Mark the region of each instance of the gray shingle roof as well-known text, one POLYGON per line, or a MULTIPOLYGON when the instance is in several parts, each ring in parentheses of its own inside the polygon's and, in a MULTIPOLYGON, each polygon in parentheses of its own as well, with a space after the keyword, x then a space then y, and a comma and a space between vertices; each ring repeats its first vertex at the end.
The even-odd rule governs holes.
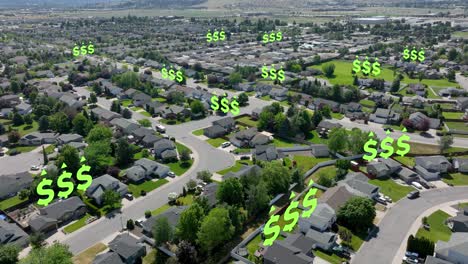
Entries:
POLYGON ((150 234, 152 233, 152 229, 154 224, 156 223, 157 219, 162 218, 164 217, 168 219, 169 224, 173 227, 174 227, 178 224, 180 217, 181 213, 188 207, 186 206, 178 206, 176 207, 172 207, 160 214, 153 216, 149 218, 144 222, 142 223, 144 231, 150 234))
POLYGON ((65 200, 59 201, 57 201, 45 207, 40 209, 42 215, 46 215, 48 217, 52 219, 59 219, 63 217, 66 213, 73 212, 77 210, 81 207, 84 207, 85 205, 79 197, 75 196, 74 196, 65 200))
POLYGON ((1 220, 0 221, 0 244, 7 244, 12 243, 20 246, 24 246, 27 245, 28 241, 28 235, 19 227, 15 224, 6 222, 7 221, 1 220))
POLYGON ((20 173, 8 175, 4 175, 0 176, 0 197, 5 197, 10 195, 15 194, 25 188, 29 188, 29 187, 33 181, 33 179, 31 175, 27 172, 22 172, 20 173))
POLYGON ((95 257, 92 264, 126 264, 122 260, 117 253, 113 252, 105 252, 107 253, 100 254, 95 257))
POLYGON ((127 259, 133 256, 137 256, 139 251, 143 248, 144 248, 144 245, 140 243, 138 239, 135 238, 129 234, 122 234, 120 235, 119 235, 113 240, 109 243, 109 248, 114 252, 115 252, 124 259, 127 259))

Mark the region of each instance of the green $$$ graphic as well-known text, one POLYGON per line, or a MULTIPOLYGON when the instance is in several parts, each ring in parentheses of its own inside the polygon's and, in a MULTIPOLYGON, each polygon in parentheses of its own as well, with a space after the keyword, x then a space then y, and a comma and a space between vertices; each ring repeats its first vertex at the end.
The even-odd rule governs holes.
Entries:
POLYGON ((364 75, 368 75, 370 73, 375 76, 376 76, 380 75, 381 71, 380 67, 380 63, 378 63, 378 59, 375 59, 375 62, 371 64, 369 61, 367 56, 366 55, 366 59, 361 66, 361 61, 359 60, 359 56, 356 56, 356 58, 353 62, 353 69, 352 67, 353 72, 357 74, 358 72, 362 71, 364 75))
POLYGON ((408 60, 410 59, 413 61, 419 60, 417 61, 422 62, 425 60, 424 54, 425 55, 424 49, 421 48, 419 52, 416 49, 416 47, 413 47, 413 49, 411 51, 406 47, 403 52, 403 58, 404 60, 408 60))
POLYGON ((273 32, 269 34, 265 32, 265 34, 263 36, 263 43, 273 42, 277 41, 281 41, 283 39, 282 32, 276 32, 278 33, 273 32))
MULTIPOLYGON (((380 147, 383 151, 379 154, 381 158, 388 159, 394 152, 398 155, 403 156, 407 154, 410 150, 410 146, 407 142, 411 139, 408 135, 404 134, 398 138, 396 144, 398 148, 396 152, 393 146, 394 139, 389 136, 380 142, 380 147)), ((377 149, 377 142, 374 138, 373 139, 374 135, 371 131, 369 134, 369 140, 365 144, 363 149, 367 153, 363 156, 363 160, 370 161, 377 157, 378 152, 377 149)), ((387 129, 386 134, 388 135, 391 133, 387 129)), ((406 127, 401 131, 406 133, 406 127)))
POLYGON ((93 54, 94 54, 94 46, 90 41, 88 45, 85 45, 83 41, 80 48, 79 44, 78 46, 76 43, 72 51, 73 52, 73 56, 76 57, 80 55, 93 54))
MULTIPOLYGON (((66 171, 67 166, 64 162, 61 167, 61 169, 65 169, 57 179, 57 187, 61 190, 57 193, 57 197, 65 199, 74 191, 75 184, 72 179, 72 173, 66 171)), ((37 194, 42 197, 47 197, 45 198, 40 198, 37 203, 42 206, 46 206, 53 200, 55 196, 55 192, 52 185, 53 183, 52 179, 43 178, 41 182, 38 185, 36 189, 37 194)), ((91 185, 92 181, 92 177, 87 174, 83 174, 90 171, 91 167, 86 165, 82 165, 78 171, 76 177, 80 184, 78 184, 77 189, 84 191, 91 185)), ((43 170, 41 176, 47 175, 47 171, 43 170)), ((87 161, 83 156, 81 162, 87 161)))
MULTIPOLYGON (((281 231, 281 228, 278 224, 280 217, 279 215, 273 215, 265 225, 263 229, 263 233, 265 237, 263 245, 266 246, 271 246, 278 237, 281 231)), ((283 231, 288 232, 292 232, 301 215, 298 209, 299 205, 299 201, 294 201, 290 203, 290 204, 286 210, 285 209, 284 219, 286 223, 283 228, 283 231)), ((317 190, 316 188, 311 188, 307 193, 304 198, 303 203, 303 207, 311 207, 307 210, 303 211, 302 218, 308 218, 311 216, 317 205, 317 200, 315 197, 317 190)), ((314 183, 312 179, 309 183, 309 187, 314 183)), ((275 211, 273 205, 269 212, 275 211)), ((291 199, 295 196, 292 192, 290 198, 291 199)))
POLYGON ((224 41, 225 39, 225 33, 224 29, 220 29, 222 30, 219 32, 217 30, 212 33, 211 32, 209 29, 208 32, 206 35, 207 42, 209 43, 213 41, 215 42, 220 41, 224 41))
POLYGON ((270 68, 268 72, 268 68, 265 64, 262 68, 262 76, 264 79, 271 78, 269 79, 274 80, 278 79, 280 82, 284 81, 285 78, 284 71, 281 66, 280 70, 276 70, 274 67, 274 65, 272 65, 271 70, 270 68))
POLYGON ((180 83, 184 80, 183 72, 179 70, 175 71, 173 68, 173 66, 170 66, 170 70, 168 71, 165 67, 165 65, 163 65, 163 67, 161 70, 161 74, 163 79, 166 79, 175 80, 180 83))
POLYGON ((230 112, 229 111, 231 107, 231 112, 233 115, 237 115, 240 113, 239 104, 236 99, 237 99, 235 96, 229 104, 229 99, 226 98, 226 93, 225 95, 219 102, 219 97, 215 95, 211 97, 210 102, 211 100, 211 106, 210 106, 215 112, 219 109, 224 113, 230 112), (221 107, 220 109, 220 105, 221 103, 221 107))

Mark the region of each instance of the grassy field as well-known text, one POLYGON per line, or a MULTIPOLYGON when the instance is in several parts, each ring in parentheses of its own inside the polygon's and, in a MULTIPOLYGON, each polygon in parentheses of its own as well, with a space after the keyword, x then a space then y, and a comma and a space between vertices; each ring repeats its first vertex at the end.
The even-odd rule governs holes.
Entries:
POLYGON ((443 114, 444 118, 449 119, 461 119, 464 115, 464 113, 458 112, 443 112, 443 114))
POLYGON ((439 240, 448 241, 451 236, 451 231, 444 223, 446 219, 450 217, 450 215, 440 210, 439 210, 428 216, 428 223, 430 226, 430 230, 428 230, 421 228, 416 232, 416 237, 421 237, 423 236, 435 242, 439 240))
POLYGON ((141 196, 141 192, 143 189, 147 193, 167 183, 168 181, 164 179, 159 179, 161 180, 153 181, 146 181, 142 183, 137 185, 135 184, 129 184, 128 187, 129 191, 132 192, 133 196, 136 198, 140 197, 141 196))
POLYGON ((454 173, 452 174, 451 174, 442 178, 442 179, 445 183, 450 184, 457 186, 462 185, 468 185, 468 175, 460 173, 454 173))
MULTIPOLYGON (((334 75, 329 78, 322 76, 322 77, 327 79, 333 84, 352 85, 354 78, 351 72, 353 67, 351 61, 335 60, 326 63, 331 63, 335 64, 335 68, 334 75)), ((445 86, 458 87, 457 83, 450 82, 445 79, 437 80, 425 79, 420 82, 429 86, 443 87, 445 86)), ((396 78, 393 74, 393 70, 384 65, 383 69, 381 66, 381 73, 376 77, 370 77, 372 78, 385 79, 383 80, 391 82, 396 78)), ((402 83, 417 83, 420 81, 417 79, 411 79, 406 75, 404 75, 404 80, 403 78, 402 83)), ((321 70, 322 68, 322 64, 316 65, 310 67, 321 70)), ((359 78, 363 78, 362 72, 358 73, 359 78)), ((365 57, 361 56, 360 55, 361 63, 365 57)))
POLYGON ((258 121, 252 120, 249 116, 245 116, 237 119, 236 120, 245 124, 251 127, 257 127, 258 121))
POLYGON ((209 144, 216 148, 220 146, 221 146, 222 143, 226 141, 225 139, 221 138, 211 138, 206 140, 209 144))
POLYGON ((330 160, 330 158, 317 158, 310 156, 295 156, 294 155, 293 160, 296 161, 297 167, 302 168, 302 169, 304 172, 310 169, 316 165, 317 164, 321 162, 330 160))
POLYGON ((97 254, 107 249, 106 245, 102 243, 98 243, 75 256, 72 258, 74 264, 89 264, 93 262, 93 260, 97 254))
POLYGON ((203 135, 204 129, 199 129, 194 131, 193 130, 192 134, 198 136, 199 136, 203 135))
POLYGON ((0 202, 0 210, 6 210, 23 202, 27 200, 27 198, 25 199, 21 199, 20 200, 19 195, 17 195, 7 199, 0 202))
POLYGON ((191 166, 192 165, 192 161, 189 161, 188 166, 184 164, 183 165, 181 161, 176 161, 178 162, 173 162, 165 164, 165 165, 169 166, 171 171, 172 171, 177 175, 179 176, 186 172, 191 166))
POLYGON ((221 170, 217 172, 218 174, 223 175, 227 174, 229 172, 236 172, 240 170, 245 165, 240 162, 242 162, 246 163, 250 165, 254 164, 253 163, 251 160, 247 160, 239 161, 241 160, 236 160, 235 164, 232 166, 225 169, 221 170))
POLYGON ((152 211, 151 210, 151 214, 154 215, 152 216, 157 215, 167 210, 171 207, 169 204, 166 204, 152 211))
POLYGON ((407 186, 403 186, 398 184, 391 179, 387 178, 388 179, 377 179, 369 180, 369 183, 380 187, 380 192, 388 196, 395 202, 406 196, 408 193, 414 190, 414 188, 407 186))
POLYGON ((73 223, 68 225, 63 229, 65 233, 69 234, 85 226, 86 224, 86 220, 92 216, 88 214, 87 214, 80 219, 73 223))
POLYGON ((268 95, 260 97, 261 100, 267 101, 271 101, 272 99, 271 100, 270 95, 268 95))

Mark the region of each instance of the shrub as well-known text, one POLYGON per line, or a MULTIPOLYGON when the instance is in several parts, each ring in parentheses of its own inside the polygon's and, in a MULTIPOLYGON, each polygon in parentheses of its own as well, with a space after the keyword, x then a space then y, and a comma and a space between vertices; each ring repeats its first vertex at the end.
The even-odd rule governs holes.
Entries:
POLYGON ((151 217, 151 211, 147 210, 146 212, 145 210, 145 217, 147 218, 151 217))
POLYGON ((134 225, 134 221, 132 219, 128 219, 130 220, 127 220, 127 224, 126 225, 128 230, 133 230, 135 226, 134 225))
POLYGON ((142 190, 141 189, 140 195, 142 196, 146 196, 146 191, 142 190))

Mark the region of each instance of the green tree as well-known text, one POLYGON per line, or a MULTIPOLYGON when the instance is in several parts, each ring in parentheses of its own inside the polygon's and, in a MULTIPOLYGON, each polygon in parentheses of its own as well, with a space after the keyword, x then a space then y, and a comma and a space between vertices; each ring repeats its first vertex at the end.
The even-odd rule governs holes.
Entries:
POLYGON ((27 257, 21 260, 20 260, 19 264, 45 264, 43 263, 52 264, 73 264, 72 258, 73 254, 69 250, 68 245, 58 243, 54 243, 54 244, 46 248, 33 249, 27 257))
POLYGON ((207 252, 211 252, 215 248, 219 246, 223 243, 230 240, 234 233, 234 228, 229 217, 229 213, 227 209, 223 208, 213 208, 210 212, 203 220, 200 229, 197 234, 198 239, 198 243, 203 250, 207 252))
POLYGON ((241 74, 237 72, 234 72, 230 74, 229 79, 230 84, 233 85, 237 84, 242 82, 242 76, 241 74))
POLYGON ((153 237, 157 246, 160 246, 167 242, 172 241, 174 233, 172 226, 169 223, 167 218, 165 217, 160 217, 162 218, 158 218, 153 226, 152 233, 153 231, 153 237))
POLYGON ((335 65, 332 63, 326 63, 328 64, 323 64, 322 67, 322 71, 324 72, 325 76, 329 78, 333 76, 335 68, 335 65))
POLYGON ((400 80, 401 79, 398 78, 394 79, 394 80, 391 86, 391 91, 395 93, 399 91, 400 87, 400 80))
POLYGON ((362 197, 354 197, 349 200, 341 207, 339 209, 337 215, 338 222, 342 225, 352 230, 357 231, 361 231, 372 226, 373 225, 373 221, 376 215, 376 211, 372 200, 368 198, 362 197))
POLYGON ((197 238, 197 233, 199 229, 205 215, 204 209, 197 203, 193 203, 190 207, 181 213, 180 219, 176 229, 176 233, 179 239, 184 240, 195 243, 197 238))
POLYGON ((39 126, 38 130, 41 132, 44 132, 48 130, 49 128, 49 120, 48 116, 41 116, 39 119, 39 126))
POLYGON ((121 202, 122 198, 121 198, 120 194, 113 190, 105 190, 103 196, 103 205, 106 206, 107 206, 112 209, 119 208, 121 207, 121 202))
POLYGON ((144 127, 151 127, 151 121, 147 119, 141 119, 137 121, 139 122, 138 123, 144 127))
POLYGON ((132 219, 128 219, 126 225, 127 229, 129 230, 133 230, 135 228, 134 221, 132 219))
POLYGON ((364 153, 363 148, 365 143, 367 142, 368 138, 367 132, 365 132, 357 128, 353 128, 349 134, 348 135, 348 139, 347 141, 349 150, 354 154, 364 153))
POLYGON ((109 140, 103 140, 90 143, 85 150, 85 155, 88 164, 92 169, 93 175, 97 175, 106 171, 107 167, 113 165, 113 161, 110 155, 111 151, 110 142, 109 140))
POLYGON ((226 180, 220 183, 217 192, 216 196, 219 202, 222 203, 226 203, 230 205, 241 205, 243 202, 243 189, 241 184, 238 179, 233 177, 226 180))
POLYGON ((1 245, 0 248, 0 264, 14 264, 18 262, 18 257, 20 250, 21 249, 17 246, 13 244, 7 244, 5 245, 1 245))
POLYGON ((92 104, 96 104, 98 100, 96 94, 94 93, 90 93, 90 98, 89 96, 88 102, 92 104))
POLYGON ((189 242, 184 240, 180 242, 179 242, 176 253, 178 263, 190 264, 194 264, 199 263, 198 260, 198 254, 196 248, 189 242))
POLYGON ((313 126, 317 126, 323 119, 322 111, 318 110, 316 111, 314 111, 314 113, 312 117, 312 123, 315 125, 313 126))
POLYGON ((190 105, 190 108, 193 114, 202 114, 202 116, 205 116, 205 111, 206 111, 205 107, 201 101, 197 100, 193 100, 190 105))
POLYGON ((138 74, 134 72, 129 72, 131 71, 123 73, 119 76, 117 76, 117 82, 118 86, 124 88, 124 89, 131 88, 137 88, 141 85, 138 74))
POLYGON ((303 173, 298 169, 297 168, 293 170, 292 177, 292 181, 293 183, 297 183, 297 187, 301 190, 303 190, 305 184, 304 180, 305 181, 303 173))
POLYGON ((457 50, 455 48, 451 48, 449 51, 447 56, 448 60, 452 61, 456 59, 457 58, 459 54, 457 50))
POLYGON ((317 179, 317 184, 327 187, 332 187, 334 184, 333 180, 330 178, 324 173, 320 173, 319 176, 318 181, 317 179))
POLYGON ((59 133, 65 133, 69 132, 70 128, 70 124, 68 116, 63 112, 58 112, 54 114, 49 118, 50 126, 52 129, 53 130, 59 133))
POLYGON ((449 70, 447 74, 447 79, 450 81, 454 82, 456 78, 455 77, 455 71, 453 70, 449 70))
POLYGON ((44 147, 44 145, 42 146, 43 160, 43 164, 46 165, 47 165, 48 161, 48 157, 44 147))
POLYGON ((0 135, 3 135, 6 131, 5 127, 1 122, 0 124, 0 135))
POLYGON ((41 248, 45 239, 45 237, 43 233, 38 232, 30 235, 29 240, 30 244, 33 249, 36 249, 41 248))
POLYGON ((24 120, 22 115, 17 112, 13 114, 13 120, 12 118, 13 126, 19 126, 24 124, 24 120))
POLYGON ((249 100, 248 95, 245 93, 241 93, 238 98, 238 102, 240 106, 244 106, 247 105, 247 104, 249 100))
POLYGON ((33 122, 33 120, 30 114, 26 114, 28 115, 25 115, 23 119, 24 119, 24 121, 27 125, 31 125, 33 122))
POLYGON ((261 179, 265 181, 269 194, 273 196, 288 191, 291 179, 291 172, 284 166, 279 161, 273 161, 275 162, 266 163, 262 171, 261 179))
POLYGON ((182 149, 179 154, 180 155, 180 159, 182 163, 186 165, 189 164, 189 163, 191 159, 189 150, 185 149, 182 149))
POLYGON ((333 128, 329 134, 328 146, 330 150, 334 152, 338 152, 347 149, 347 133, 345 129, 339 128, 333 128))
POLYGON ((89 132, 87 138, 87 140, 90 144, 91 143, 104 140, 110 140, 112 137, 112 130, 109 128, 105 126, 101 125, 95 125, 89 132))
POLYGON ((197 172, 197 179, 199 179, 203 181, 203 182, 210 183, 211 181, 212 173, 210 171, 206 170, 202 171, 197 172))
POLYGON ((118 113, 121 113, 121 106, 119 101, 117 100, 114 101, 113 100, 110 108, 110 112, 111 111, 118 113))
POLYGON ((122 167, 124 167, 127 165, 132 161, 133 155, 132 149, 130 145, 126 139, 120 138, 117 142, 116 148, 115 151, 116 163, 122 167))
POLYGON ((132 117, 132 112, 127 108, 125 108, 122 113, 122 117, 126 119, 131 119, 132 117))
POLYGON ((8 139, 9 143, 16 143, 20 140, 21 136, 17 130, 12 130, 12 131, 8 133, 8 139))
POLYGON ((254 216, 268 209, 270 198, 266 184, 262 181, 257 185, 253 185, 248 189, 247 194, 246 207, 250 216, 254 216))
POLYGON ((81 113, 80 113, 76 115, 72 122, 74 132, 83 136, 86 136, 92 128, 94 124, 81 113))
POLYGON ((74 173, 76 173, 80 167, 80 159, 79 154, 76 148, 73 147, 68 145, 65 145, 62 149, 60 154, 57 159, 57 163, 60 167, 62 163, 67 165, 67 171, 74 173))
POLYGON ((439 140, 440 153, 444 153, 444 151, 448 150, 452 145, 454 143, 454 139, 452 135, 446 134, 442 135, 439 140))

